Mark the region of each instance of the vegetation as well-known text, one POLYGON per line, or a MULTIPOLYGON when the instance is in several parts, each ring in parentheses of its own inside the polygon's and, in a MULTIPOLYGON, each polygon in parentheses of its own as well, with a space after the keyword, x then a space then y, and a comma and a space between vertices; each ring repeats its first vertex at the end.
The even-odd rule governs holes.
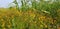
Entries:
POLYGON ((0 8, 0 29, 60 29, 60 1, 58 0, 53 0, 55 1, 51 0, 46 1, 44 0, 22 0, 20 1, 22 5, 21 6, 20 8, 19 5, 17 1, 18 0, 14 0, 14 2, 13 2, 16 6, 17 7, 12 7, 8 8, 4 9, 6 8, 2 9, 4 8, 0 8), (29 2, 30 2, 30 3, 29 4, 29 2))

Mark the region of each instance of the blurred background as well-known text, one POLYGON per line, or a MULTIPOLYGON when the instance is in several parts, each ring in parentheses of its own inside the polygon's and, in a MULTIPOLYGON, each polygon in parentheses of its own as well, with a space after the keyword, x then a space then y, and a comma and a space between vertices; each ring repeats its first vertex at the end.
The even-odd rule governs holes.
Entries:
POLYGON ((60 0, 0 0, 0 29, 60 29, 60 0))

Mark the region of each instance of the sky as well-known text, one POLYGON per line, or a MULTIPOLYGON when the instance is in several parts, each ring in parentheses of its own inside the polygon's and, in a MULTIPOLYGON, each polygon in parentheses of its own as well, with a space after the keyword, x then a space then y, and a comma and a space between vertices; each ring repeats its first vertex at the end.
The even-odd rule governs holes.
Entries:
MULTIPOLYGON (((12 2, 15 0, 0 0, 0 9, 1 7, 6 8, 10 6, 14 6, 14 4, 12 2)), ((17 1, 21 7, 21 5, 20 0, 17 0, 17 1)))
POLYGON ((0 0, 0 7, 8 7, 8 4, 9 6, 11 2, 12 4, 13 0, 0 0))

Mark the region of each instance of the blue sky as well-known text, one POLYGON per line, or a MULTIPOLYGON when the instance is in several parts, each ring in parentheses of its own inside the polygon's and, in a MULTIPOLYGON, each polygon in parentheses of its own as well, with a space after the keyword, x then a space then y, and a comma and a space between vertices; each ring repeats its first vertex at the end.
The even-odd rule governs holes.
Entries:
POLYGON ((13 0, 0 0, 0 7, 8 7, 9 3, 13 2, 13 0))

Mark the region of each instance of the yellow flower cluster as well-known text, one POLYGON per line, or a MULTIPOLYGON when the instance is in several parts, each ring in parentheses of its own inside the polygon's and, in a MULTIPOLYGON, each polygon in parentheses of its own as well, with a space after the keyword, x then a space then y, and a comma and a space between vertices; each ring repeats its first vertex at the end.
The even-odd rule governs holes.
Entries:
POLYGON ((44 28, 44 25, 46 29, 48 26, 46 25, 47 22, 52 23, 53 21, 51 20, 51 18, 47 18, 47 17, 37 13, 35 11, 29 10, 24 12, 20 10, 20 12, 16 10, 5 10, 5 11, 2 11, 2 10, 0 11, 0 21, 2 22, 0 24, 3 24, 1 25, 3 27, 3 29, 7 29, 7 28, 5 28, 7 26, 8 28, 12 28, 12 26, 14 26, 14 24, 19 26, 19 29, 21 27, 23 28, 22 26, 23 26, 22 24, 27 24, 30 25, 29 27, 33 26, 33 27, 39 27, 40 28, 40 27, 43 27, 44 28), (50 19, 50 21, 48 21, 50 19), (22 26, 21 26, 22 25, 22 26))

